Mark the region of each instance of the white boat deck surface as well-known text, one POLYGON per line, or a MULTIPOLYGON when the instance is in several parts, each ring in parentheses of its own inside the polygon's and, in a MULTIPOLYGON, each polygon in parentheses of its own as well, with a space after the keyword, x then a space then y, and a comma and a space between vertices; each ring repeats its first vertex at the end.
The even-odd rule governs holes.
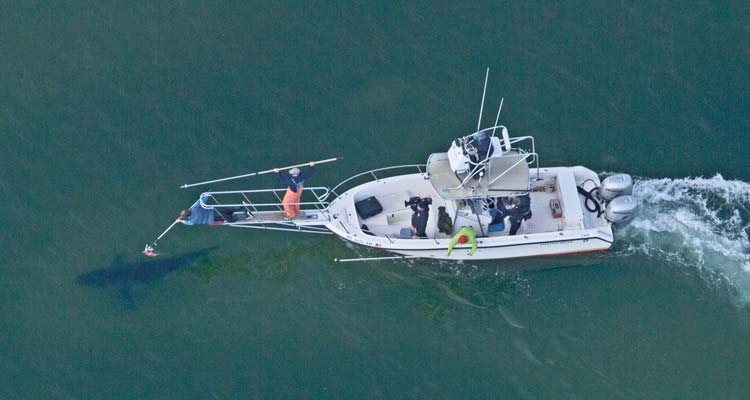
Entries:
MULTIPOLYGON (((440 197, 433 187, 430 180, 426 180, 421 173, 390 178, 362 190, 354 195, 354 202, 374 195, 383 207, 383 212, 364 220, 354 212, 349 212, 348 222, 359 227, 365 224, 370 232, 377 236, 386 236, 392 238, 402 238, 402 228, 411 229, 412 210, 404 205, 404 201, 415 196, 432 198, 426 233, 428 237, 436 239, 449 238, 463 226, 472 225, 480 237, 509 236, 510 222, 506 216, 504 230, 499 232, 488 232, 490 220, 489 213, 475 214, 466 200, 446 200, 440 197), (452 234, 440 233, 438 229, 439 206, 446 206, 446 211, 455 224, 452 234)), ((535 190, 529 192, 532 217, 522 222, 516 235, 522 235, 584 229, 607 224, 584 208, 584 197, 577 194, 576 181, 581 179, 569 168, 561 168, 547 174, 546 178, 535 184, 535 190), (561 218, 554 218, 549 204, 552 199, 559 201, 562 206, 563 214, 561 218)), ((493 197, 504 197, 494 193, 493 197)))
POLYGON ((532 218, 523 222, 517 234, 528 234, 559 231, 563 229, 563 218, 553 218, 549 202, 553 199, 557 199, 557 192, 530 192, 532 218))

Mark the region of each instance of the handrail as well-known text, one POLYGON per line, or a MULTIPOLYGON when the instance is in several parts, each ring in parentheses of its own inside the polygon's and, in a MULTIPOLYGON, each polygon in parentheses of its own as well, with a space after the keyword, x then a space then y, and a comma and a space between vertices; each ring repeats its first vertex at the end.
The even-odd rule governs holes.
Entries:
MULTIPOLYGON (((201 196, 202 197, 209 194, 230 194, 253 193, 281 192, 284 192, 288 189, 284 188, 276 188, 274 189, 263 189, 243 190, 221 191, 211 191, 202 193, 201 196)), ((303 190, 313 191, 316 190, 321 190, 330 191, 327 187, 318 186, 320 187, 303 187, 303 190)))
MULTIPOLYGON (((529 164, 533 163, 536 159, 537 153, 520 152, 517 154, 522 157, 516 162, 487 184, 488 186, 492 184, 500 178, 506 174, 512 169, 522 162, 525 161, 529 164), (532 161, 527 161, 531 157, 532 157, 532 161)), ((465 185, 470 179, 474 177, 478 174, 484 170, 479 167, 485 165, 489 168, 491 168, 490 159, 485 159, 475 165, 474 169, 456 186, 448 189, 449 190, 455 190, 459 189, 465 185)), ((511 156, 502 155, 492 158, 498 158, 509 157, 511 156)))
POLYGON ((324 234, 332 234, 334 233, 326 230, 316 229, 312 226, 298 226, 295 228, 284 228, 265 226, 266 225, 261 226, 247 225, 232 223, 231 223, 225 225, 237 228, 258 229, 267 230, 286 231, 307 233, 324 234))
MULTIPOLYGON (((199 203, 202 208, 211 209, 218 207, 252 207, 256 214, 260 212, 259 208, 269 208, 279 209, 284 204, 278 195, 279 192, 286 192, 287 188, 280 188, 276 189, 233 190, 229 191, 213 191, 203 192, 199 198, 199 203), (257 194, 260 193, 273 193, 279 201, 278 203, 260 202, 253 202, 248 198, 247 194, 257 194), (214 197, 216 195, 241 195, 245 201, 241 203, 223 203, 214 197), (203 200, 207 197, 211 198, 218 204, 208 204, 203 200)), ((293 203, 286 203, 288 204, 306 206, 314 206, 316 210, 326 209, 329 204, 324 197, 328 195, 329 191, 328 187, 303 187, 302 192, 306 191, 312 193, 316 200, 314 201, 309 201, 293 203), (323 194, 319 194, 322 190, 323 194)))
MULTIPOLYGON (((496 155, 492 157, 488 154, 484 159, 472 164, 473 168, 466 178, 461 181, 457 186, 448 190, 455 190, 461 188, 472 178, 473 178, 483 170, 482 166, 486 166, 491 170, 491 159, 498 157, 506 157, 505 153, 515 150, 522 158, 504 171, 487 184, 490 185, 497 181, 501 177, 508 173, 514 167, 524 161, 529 165, 536 164, 538 174, 539 165, 538 154, 535 149, 535 140, 533 136, 522 136, 518 137, 508 138, 508 145, 512 149, 504 151, 502 143, 499 150, 493 148, 493 152, 499 151, 501 155, 496 155), (531 141, 531 149, 530 153, 527 149, 511 145, 517 144, 524 141, 531 141)), ((491 127, 485 128, 478 131, 487 134, 491 131, 494 138, 494 133, 496 129, 508 129, 503 125, 497 125, 491 127)))
MULTIPOLYGON (((517 143, 528 140, 531 142, 531 151, 534 155, 534 159, 528 162, 530 165, 536 162, 538 167, 538 155, 535 149, 535 140, 533 136, 521 136, 517 137, 509 137, 509 145, 517 144, 517 143)), ((498 128, 507 130, 507 127, 503 125, 497 125, 491 127, 485 128, 476 132, 484 132, 488 135, 490 131, 494 131, 498 128)), ((521 151, 528 152, 523 149, 517 147, 514 149, 521 151)), ((504 153, 507 152, 502 149, 502 143, 501 145, 501 149, 495 149, 500 151, 504 153)), ((490 157, 488 156, 485 160, 490 157)))
POLYGON ((284 203, 254 203, 250 204, 236 203, 237 204, 232 203, 224 204, 224 203, 212 205, 201 202, 201 207, 208 209, 219 207, 241 207, 253 205, 259 207, 274 207, 281 204, 294 205, 314 205, 323 203, 324 204, 328 204, 328 202, 300 202, 294 203, 290 202, 284 203))
POLYGON ((392 166, 381 168, 374 169, 363 172, 350 177, 341 182, 328 191, 324 196, 321 196, 321 201, 325 201, 332 192, 336 197, 340 196, 336 190, 347 183, 357 178, 364 176, 368 174, 372 175, 375 181, 378 181, 379 179, 375 173, 390 170, 408 168, 416 168, 420 173, 424 173, 422 168, 426 168, 426 164, 411 164, 407 165, 392 166))

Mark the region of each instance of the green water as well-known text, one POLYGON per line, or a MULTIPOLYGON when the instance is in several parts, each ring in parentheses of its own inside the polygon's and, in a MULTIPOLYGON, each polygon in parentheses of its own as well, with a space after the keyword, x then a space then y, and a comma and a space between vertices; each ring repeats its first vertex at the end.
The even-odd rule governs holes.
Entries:
MULTIPOLYGON (((251 2, 73 2, 28 2, 0 6, 0 193, 4 208, 0 215, 0 398, 177 398, 747 398, 750 388, 746 367, 750 357, 750 164, 746 155, 750 125, 750 10, 746 2, 586 2, 535 4, 516 2, 345 5, 251 2), (212 246, 221 248, 200 261, 150 279, 103 287, 75 283, 82 274, 110 266, 119 254, 131 264, 146 261, 140 253, 200 192, 177 189, 184 183, 335 156, 345 159, 319 167, 313 183, 330 186, 355 173, 377 167, 424 162, 429 153, 444 150, 452 138, 472 131, 476 126, 485 67, 491 68, 483 126, 491 123, 501 96, 505 98, 501 121, 516 135, 534 135, 543 166, 584 165, 601 172, 627 172, 635 175, 643 214, 622 231, 610 253, 595 256, 460 264, 425 261, 334 264, 333 258, 382 255, 329 236, 178 226, 159 243, 165 257, 212 246)), ((221 188, 275 187, 275 179, 266 175, 221 188)))

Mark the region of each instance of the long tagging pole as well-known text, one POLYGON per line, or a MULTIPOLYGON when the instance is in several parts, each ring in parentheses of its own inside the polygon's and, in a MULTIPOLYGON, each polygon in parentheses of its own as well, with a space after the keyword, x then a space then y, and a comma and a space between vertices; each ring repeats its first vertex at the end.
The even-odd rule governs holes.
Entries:
POLYGON ((335 258, 333 262, 356 262, 369 261, 392 260, 404 259, 419 258, 425 258, 421 256, 391 256, 389 257, 379 257, 361 258, 345 259, 341 259, 335 258))
MULTIPOLYGON (((180 188, 188 188, 201 185, 220 182, 237 179, 274 172, 274 169, 267 170, 229 177, 195 183, 182 185, 180 188)), ((302 163, 304 164, 299 164, 278 168, 278 170, 286 170, 298 167, 302 167, 310 164, 308 163, 302 163)), ((318 161, 314 161, 315 164, 321 164, 336 161, 338 157, 318 161)))
POLYGON ((176 225, 179 221, 179 219, 177 219, 161 234, 158 236, 156 240, 154 240, 153 244, 157 244, 155 243, 159 240, 176 225))
POLYGON ((154 248, 159 240, 177 224, 181 220, 177 219, 174 222, 154 240, 151 244, 147 244, 142 252, 146 255, 152 257, 153 257, 159 254, 154 252, 154 248))

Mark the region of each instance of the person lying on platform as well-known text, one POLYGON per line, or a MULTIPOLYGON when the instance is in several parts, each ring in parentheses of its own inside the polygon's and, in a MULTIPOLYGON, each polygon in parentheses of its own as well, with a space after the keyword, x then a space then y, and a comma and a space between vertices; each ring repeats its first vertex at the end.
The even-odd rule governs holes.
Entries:
POLYGON ((426 228, 429 215, 429 207, 428 203, 425 199, 421 199, 417 204, 417 207, 412 216, 411 222, 412 224, 412 239, 421 238, 426 238, 426 228))
MULTIPOLYGON (((242 211, 243 207, 225 207, 205 208, 201 206, 200 201, 198 201, 192 205, 190 209, 185 209, 180 212, 180 217, 176 220, 188 226, 205 224, 212 225, 221 225, 221 224, 234 222, 233 212, 242 211)), ((208 202, 208 197, 203 197, 202 199, 204 203, 208 202)))
POLYGON ((284 178, 277 167, 272 170, 276 173, 279 180, 283 185, 287 186, 287 190, 282 201, 286 218, 284 219, 290 219, 295 217, 300 211, 300 207, 301 197, 305 180, 313 177, 315 162, 309 162, 310 170, 302 174, 299 168, 293 168, 289 170, 289 176, 284 178))
POLYGON ((457 242, 461 244, 470 243, 472 246, 472 248, 468 255, 473 256, 477 249, 476 232, 472 226, 464 226, 452 239, 449 245, 448 249, 447 256, 450 256, 453 248, 457 242))

